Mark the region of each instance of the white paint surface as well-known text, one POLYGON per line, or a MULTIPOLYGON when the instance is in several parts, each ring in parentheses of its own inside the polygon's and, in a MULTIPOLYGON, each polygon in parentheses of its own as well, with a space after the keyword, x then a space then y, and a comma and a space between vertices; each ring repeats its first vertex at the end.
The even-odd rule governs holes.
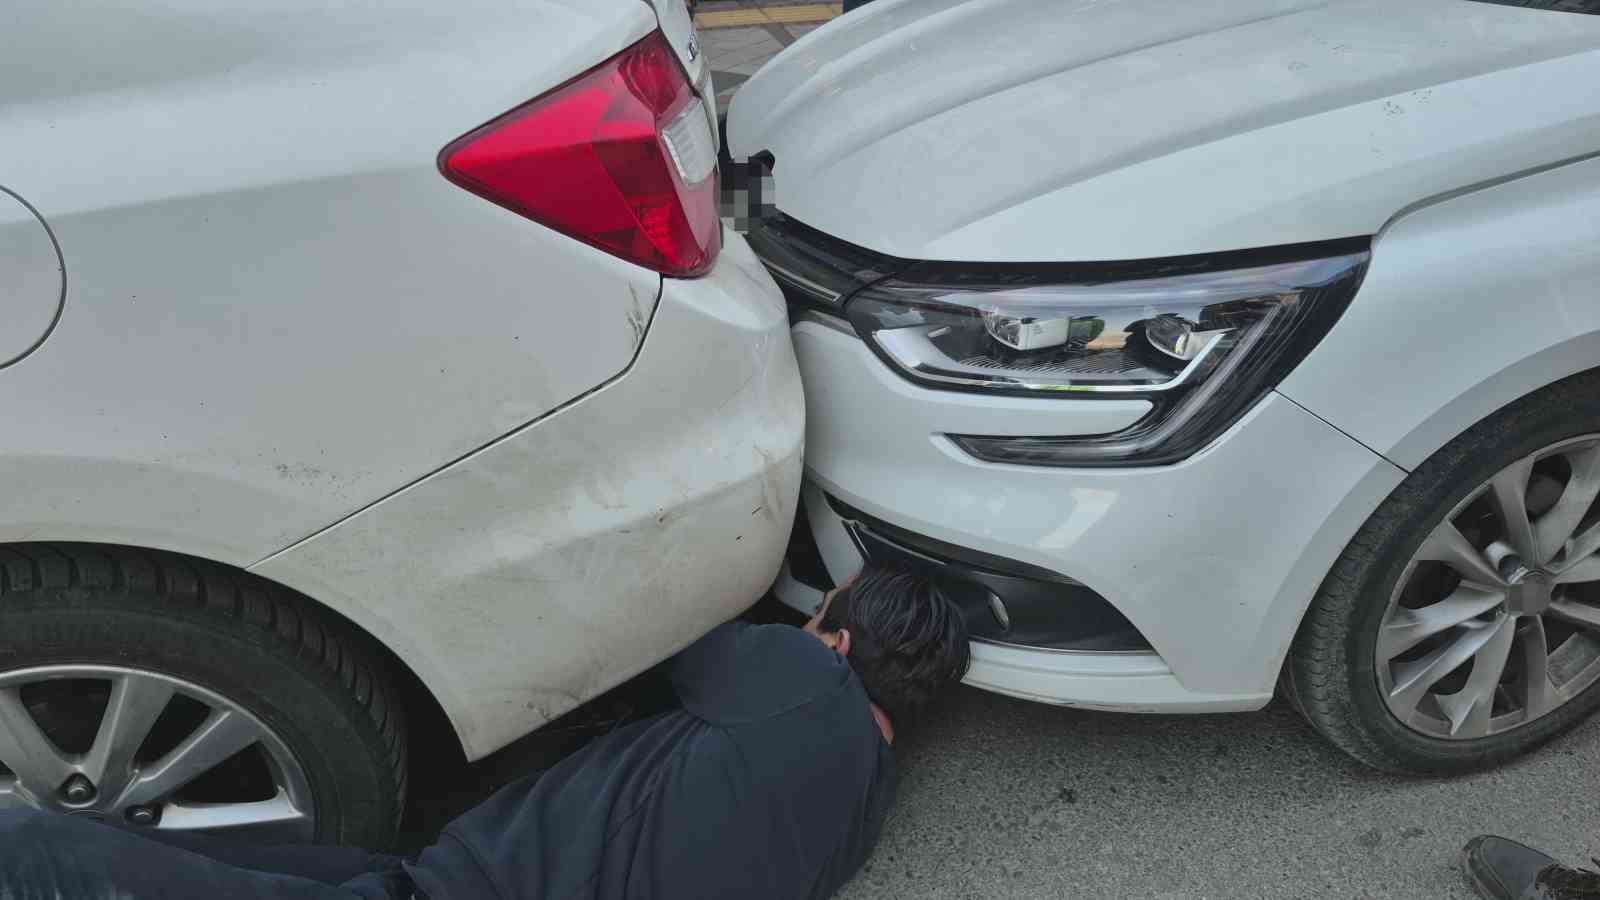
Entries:
POLYGON ((1600 159, 1590 159, 1427 206, 1400 218, 1375 241, 1372 267, 1353 304, 1323 342, 1284 382, 1283 392, 1408 469, 1495 410, 1554 381, 1600 366, 1600 179, 1600 159))
POLYGON ((0 83, 0 174, 49 220, 72 268, 66 310, 50 342, 0 374, 0 413, 11 425, 0 453, 0 481, 8 486, 0 540, 72 537, 167 548, 247 566, 513 430, 621 372, 637 350, 636 321, 649 321, 661 277, 550 231, 450 184, 437 172, 436 154, 455 137, 599 62, 655 27, 650 8, 637 0, 571 5, 540 0, 519 5, 400 3, 233 4, 225 12, 203 0, 66 5, 29 0, 8 12, 7 34, 26 34, 0 83), (85 59, 82 67, 20 66, 51 53, 85 59))
POLYGON ((625 377, 252 570, 330 603, 387 643, 440 698, 473 758, 489 752, 663 658, 751 604, 776 576, 787 540, 799 487, 804 404, 780 294, 740 236, 730 235, 714 274, 699 280, 667 280, 658 312, 637 361, 625 377))
POLYGON ((1588 86, 1600 81, 1600 18, 1451 0, 1127 0, 881 0, 804 36, 742 86, 729 111, 730 146, 737 157, 772 151, 777 207, 810 226, 879 252, 919 259, 1008 261, 1121 260, 1218 251, 1372 234, 1405 205, 1481 181, 1595 151, 1600 145, 1600 111, 1588 86))

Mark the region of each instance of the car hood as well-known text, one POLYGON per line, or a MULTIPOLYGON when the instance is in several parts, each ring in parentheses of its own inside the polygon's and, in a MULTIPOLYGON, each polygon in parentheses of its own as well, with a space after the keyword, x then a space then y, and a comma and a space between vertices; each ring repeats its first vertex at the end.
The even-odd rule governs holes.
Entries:
POLYGON ((919 259, 1008 261, 1141 259, 1374 234, 1401 209, 1437 195, 1594 152, 1599 148, 1600 17, 1455 0, 1124 0, 881 0, 804 36, 755 75, 733 100, 727 130, 736 157, 771 151, 777 208, 813 227, 878 252, 919 259))

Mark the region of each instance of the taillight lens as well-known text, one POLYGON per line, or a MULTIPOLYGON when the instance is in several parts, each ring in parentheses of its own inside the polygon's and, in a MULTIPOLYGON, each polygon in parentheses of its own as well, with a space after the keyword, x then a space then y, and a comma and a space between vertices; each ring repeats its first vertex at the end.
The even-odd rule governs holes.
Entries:
POLYGON ((668 275, 690 277, 708 272, 720 248, 715 147, 706 113, 664 36, 658 30, 585 74, 452 142, 440 153, 440 169, 453 182, 493 202, 610 253, 668 275))

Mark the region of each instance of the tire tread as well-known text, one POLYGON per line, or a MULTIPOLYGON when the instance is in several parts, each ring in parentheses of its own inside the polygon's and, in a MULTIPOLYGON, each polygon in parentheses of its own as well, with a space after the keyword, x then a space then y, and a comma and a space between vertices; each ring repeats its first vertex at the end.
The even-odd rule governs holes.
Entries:
POLYGON ((175 554, 104 545, 31 543, 0 546, 0 605, 10 597, 48 588, 153 598, 191 614, 199 608, 213 616, 225 616, 246 627, 260 639, 275 642, 315 668, 360 709, 373 728, 385 753, 386 776, 393 791, 395 821, 403 810, 407 779, 403 716, 381 665, 356 645, 358 640, 338 623, 319 613, 310 601, 284 587, 241 570, 175 554))

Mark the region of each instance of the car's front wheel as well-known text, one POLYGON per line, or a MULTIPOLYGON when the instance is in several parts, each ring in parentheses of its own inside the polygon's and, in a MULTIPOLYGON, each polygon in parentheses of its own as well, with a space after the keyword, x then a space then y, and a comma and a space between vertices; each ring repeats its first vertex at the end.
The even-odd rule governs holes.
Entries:
POLYGON ((205 829, 274 842, 315 841, 381 846, 391 838, 404 800, 404 737, 398 709, 372 655, 302 598, 253 576, 183 557, 93 546, 28 544, 0 547, 0 807, 39 807, 113 822, 137 829, 205 829))
POLYGON ((1411 473, 1354 537, 1312 603, 1286 664, 1284 683, 1291 698, 1317 729, 1350 754, 1376 767, 1392 771, 1451 773, 1492 765, 1526 752, 1576 724, 1600 706, 1600 400, 1600 377, 1580 375, 1514 403, 1453 441, 1411 473))

